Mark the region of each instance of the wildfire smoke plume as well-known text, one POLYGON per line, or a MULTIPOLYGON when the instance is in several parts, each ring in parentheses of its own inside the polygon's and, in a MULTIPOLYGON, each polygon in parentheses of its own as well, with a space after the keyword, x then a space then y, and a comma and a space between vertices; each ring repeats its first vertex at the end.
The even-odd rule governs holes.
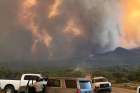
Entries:
POLYGON ((104 1, 102 0, 21 0, 20 3, 21 7, 20 8, 19 15, 19 19, 22 26, 32 33, 33 37, 32 52, 36 52, 41 43, 43 47, 42 50, 47 50, 47 52, 40 55, 46 55, 48 59, 59 59, 72 58, 73 56, 77 56, 86 55, 97 52, 104 52, 112 50, 119 46, 118 45, 121 27, 120 24, 120 17, 121 13, 119 9, 120 2, 119 1, 109 0, 104 1))
POLYGON ((32 33, 35 38, 32 48, 32 49, 34 52, 38 42, 40 42, 45 43, 43 44, 47 47, 49 47, 52 41, 52 37, 48 34, 46 30, 48 29, 41 29, 41 32, 38 25, 35 21, 37 21, 34 19, 38 16, 37 15, 34 10, 34 9, 38 3, 38 0, 24 0, 21 6, 22 7, 21 12, 19 16, 20 16, 20 20, 22 24, 23 23, 32 33))

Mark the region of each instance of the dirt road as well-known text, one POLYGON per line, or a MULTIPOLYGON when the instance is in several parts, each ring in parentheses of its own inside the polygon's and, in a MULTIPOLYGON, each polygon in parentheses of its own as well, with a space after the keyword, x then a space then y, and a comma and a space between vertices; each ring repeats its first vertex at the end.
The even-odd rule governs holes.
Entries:
POLYGON ((112 93, 136 93, 136 90, 132 90, 121 88, 119 88, 113 87, 113 89, 112 93))
MULTIPOLYGON (((121 88, 112 87, 114 88, 113 89, 112 93, 136 93, 136 90, 132 90, 121 88)), ((0 93, 4 93, 5 92, 0 92, 0 93)))

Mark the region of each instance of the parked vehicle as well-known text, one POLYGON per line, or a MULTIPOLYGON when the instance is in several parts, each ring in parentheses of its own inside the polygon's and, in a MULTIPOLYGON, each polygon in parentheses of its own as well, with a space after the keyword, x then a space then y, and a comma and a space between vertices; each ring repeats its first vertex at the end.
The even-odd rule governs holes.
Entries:
POLYGON ((140 93, 140 86, 138 86, 137 89, 137 93, 140 93))
POLYGON ((49 78, 48 80, 47 87, 46 89, 47 93, 93 93, 93 90, 91 81, 83 78, 49 78))
MULTIPOLYGON (((20 91, 18 92, 23 93, 35 93, 35 89, 34 84, 35 83, 34 80, 33 80, 29 78, 27 85, 23 86, 20 87, 20 91)), ((43 86, 43 91, 41 92, 45 93, 45 91, 48 79, 47 77, 42 77, 44 78, 40 78, 39 81, 43 86)))
POLYGON ((94 90, 95 92, 102 91, 106 91, 111 92, 112 91, 112 87, 110 82, 104 77, 96 77, 92 79, 92 82, 94 86, 94 90))
POLYGON ((4 93, 14 93, 15 91, 22 92, 26 92, 24 91, 26 90, 21 87, 26 86, 29 80, 33 80, 34 83, 37 78, 42 78, 42 75, 40 74, 22 74, 21 79, 19 80, 10 80, 6 79, 8 80, 4 79, 1 79, 0 82, 0 88, 6 92, 4 93))

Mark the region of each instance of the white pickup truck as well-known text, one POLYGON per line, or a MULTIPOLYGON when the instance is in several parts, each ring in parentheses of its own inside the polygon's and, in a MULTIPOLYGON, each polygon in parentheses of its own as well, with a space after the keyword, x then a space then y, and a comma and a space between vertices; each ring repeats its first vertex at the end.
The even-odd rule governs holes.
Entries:
POLYGON ((6 93, 14 93, 16 91, 23 93, 25 91, 20 91, 20 88, 23 86, 27 86, 28 81, 30 80, 34 80, 34 81, 38 78, 42 78, 42 75, 40 74, 22 74, 21 79, 19 80, 10 80, 0 79, 0 89, 4 90, 5 92, 6 93))
POLYGON ((94 86, 94 90, 95 92, 104 91, 111 92, 112 91, 112 87, 110 82, 104 77, 96 77, 92 79, 92 82, 94 86))

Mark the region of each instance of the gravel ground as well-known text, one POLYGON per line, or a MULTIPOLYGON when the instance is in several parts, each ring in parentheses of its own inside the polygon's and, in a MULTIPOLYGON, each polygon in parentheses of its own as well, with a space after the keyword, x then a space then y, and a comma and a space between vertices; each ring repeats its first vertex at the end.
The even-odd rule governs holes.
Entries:
POLYGON ((120 88, 113 87, 113 89, 112 93, 136 93, 136 90, 132 90, 128 89, 120 88))

